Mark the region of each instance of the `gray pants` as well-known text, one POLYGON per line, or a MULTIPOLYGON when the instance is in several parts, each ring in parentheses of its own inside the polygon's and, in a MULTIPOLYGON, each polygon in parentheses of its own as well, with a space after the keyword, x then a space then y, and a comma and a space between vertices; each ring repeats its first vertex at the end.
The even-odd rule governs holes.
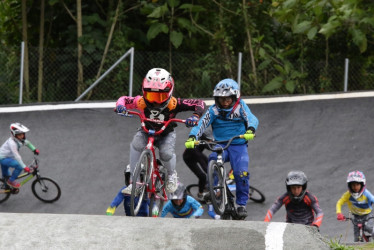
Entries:
MULTIPOLYGON (((170 175, 174 172, 176 165, 175 144, 176 138, 176 134, 174 130, 165 136, 156 136, 154 146, 158 148, 160 159, 163 163, 168 172, 168 175, 170 175)), ((140 128, 134 136, 132 141, 130 145, 130 169, 132 175, 142 152, 146 146, 148 141, 148 135, 140 128)))

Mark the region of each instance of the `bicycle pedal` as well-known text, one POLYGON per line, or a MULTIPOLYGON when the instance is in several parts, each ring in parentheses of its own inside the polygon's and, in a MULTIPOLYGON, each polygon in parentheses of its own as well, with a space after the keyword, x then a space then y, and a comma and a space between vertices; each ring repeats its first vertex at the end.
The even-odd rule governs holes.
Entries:
POLYGON ((12 194, 18 194, 19 192, 19 188, 12 188, 11 191, 12 194))

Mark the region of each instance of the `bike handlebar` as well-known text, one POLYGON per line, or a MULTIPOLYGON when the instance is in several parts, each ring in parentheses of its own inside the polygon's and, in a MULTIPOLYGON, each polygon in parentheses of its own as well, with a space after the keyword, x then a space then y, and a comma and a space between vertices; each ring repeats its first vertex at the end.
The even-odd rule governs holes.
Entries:
POLYGON ((358 219, 356 222, 353 218, 349 217, 347 217, 346 216, 345 221, 349 221, 350 220, 353 224, 357 226, 357 224, 362 223, 368 222, 369 220, 374 219, 374 216, 370 216, 372 217, 369 217, 365 219, 360 219, 362 220, 358 219))
POLYGON ((144 131, 149 134, 155 135, 159 135, 163 132, 164 132, 167 127, 173 122, 184 123, 187 121, 185 120, 174 118, 170 119, 166 121, 163 121, 155 119, 148 118, 142 113, 134 111, 128 110, 127 110, 122 113, 117 113, 119 114, 126 117, 131 117, 131 115, 136 115, 140 118, 141 122, 141 126, 144 131), (163 124, 163 126, 157 131, 149 129, 146 128, 145 122, 150 122, 159 124, 163 124))
POLYGON ((244 139, 244 135, 239 135, 233 137, 228 140, 224 141, 209 141, 203 140, 199 141, 195 141, 195 146, 200 145, 206 145, 210 151, 215 152, 219 152, 227 149, 231 144, 233 140, 239 138, 244 139), (217 148, 213 148, 218 144, 225 144, 223 143, 228 143, 222 148, 223 147, 217 148))

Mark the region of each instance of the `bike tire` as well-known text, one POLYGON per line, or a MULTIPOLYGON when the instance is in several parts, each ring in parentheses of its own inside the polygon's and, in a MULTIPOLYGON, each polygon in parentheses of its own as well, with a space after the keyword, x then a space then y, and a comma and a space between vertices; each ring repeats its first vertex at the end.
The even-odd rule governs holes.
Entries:
POLYGON ((130 204, 130 212, 132 216, 136 216, 140 209, 143 200, 147 194, 147 185, 149 184, 151 176, 153 163, 153 155, 150 150, 146 149, 142 153, 136 166, 135 171, 133 176, 131 193, 130 204))
MULTIPOLYGON (((161 181, 159 177, 156 177, 155 184, 156 192, 151 194, 150 196, 149 211, 149 217, 153 216, 153 214, 152 214, 154 206, 157 206, 157 210, 158 212, 157 217, 161 217, 159 216, 161 215, 164 203, 163 194, 164 196, 164 191, 165 181, 163 180, 161 185, 161 181)), ((163 176, 162 172, 161 174, 160 172, 161 176, 163 176)))
POLYGON ((0 203, 2 203, 6 201, 10 196, 11 195, 9 186, 7 185, 3 179, 0 179, 0 203))
POLYGON ((60 198, 61 194, 61 190, 59 186, 55 181, 50 178, 46 177, 39 177, 33 181, 31 186, 32 192, 36 198, 46 203, 52 203, 56 201, 60 198))
POLYGON ((251 200, 257 203, 263 203, 265 201, 265 197, 262 192, 258 190, 258 189, 251 186, 250 186, 248 195, 250 200, 251 200))
POLYGON ((208 167, 208 181, 209 185, 210 197, 213 207, 216 213, 217 214, 222 216, 225 211, 225 205, 227 202, 227 198, 225 178, 226 175, 225 170, 223 166, 218 166, 217 161, 213 160, 209 162, 208 167))

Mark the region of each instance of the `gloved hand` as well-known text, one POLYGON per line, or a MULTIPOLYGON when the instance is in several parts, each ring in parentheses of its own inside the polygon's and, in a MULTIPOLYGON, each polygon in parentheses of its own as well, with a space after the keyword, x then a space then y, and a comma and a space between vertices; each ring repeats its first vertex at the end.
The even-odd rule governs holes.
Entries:
POLYGON ((252 127, 250 127, 246 132, 244 135, 244 139, 248 141, 249 140, 253 140, 255 136, 254 131, 256 130, 252 127))
POLYGON ((185 143, 185 147, 187 148, 191 148, 191 149, 195 147, 195 141, 196 141, 195 137, 190 137, 185 143))
POLYGON ((39 155, 40 151, 37 149, 36 149, 33 151, 35 155, 39 155))
POLYGON ((344 215, 342 213, 338 213, 337 216, 337 220, 342 221, 344 221, 346 219, 344 215))
POLYGON ((116 207, 111 207, 109 206, 106 211, 106 215, 109 215, 110 216, 114 214, 115 213, 116 207))
POLYGON ((192 115, 192 116, 185 120, 187 121, 185 121, 186 127, 193 127, 197 125, 199 120, 199 117, 195 114, 192 115))
POLYGON ((126 111, 126 107, 125 107, 122 105, 117 105, 116 107, 117 113, 122 113, 126 111))
POLYGON ((32 173, 33 172, 33 168, 29 168, 27 165, 24 169, 25 172, 32 173))

